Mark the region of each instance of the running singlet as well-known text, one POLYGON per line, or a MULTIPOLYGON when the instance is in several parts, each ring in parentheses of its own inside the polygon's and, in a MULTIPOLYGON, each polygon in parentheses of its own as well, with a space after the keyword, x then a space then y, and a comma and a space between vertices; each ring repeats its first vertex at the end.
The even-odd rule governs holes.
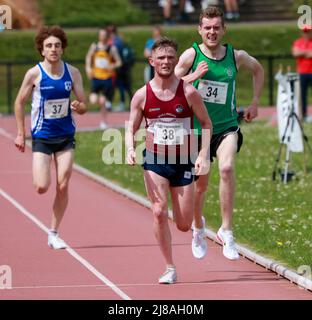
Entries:
POLYGON ((180 80, 174 97, 168 101, 164 101, 157 98, 148 82, 146 85, 146 100, 143 112, 146 122, 146 150, 150 152, 165 155, 183 155, 188 156, 191 151, 190 148, 190 139, 193 127, 193 112, 189 106, 184 93, 183 84, 183 80, 180 80))
MULTIPOLYGON (((213 134, 221 133, 231 127, 238 126, 237 116, 235 91, 237 70, 235 60, 233 46, 226 44, 226 55, 220 60, 213 60, 204 55, 196 42, 192 45, 196 52, 195 58, 191 70, 194 71, 199 63, 204 60, 208 65, 208 72, 201 79, 197 79, 193 84, 198 90, 207 109, 213 125, 213 134)), ((197 118, 194 116, 194 128, 198 129, 199 135, 201 132, 201 128, 197 118)))
POLYGON ((75 136, 75 125, 70 106, 70 96, 73 85, 73 81, 69 72, 67 64, 63 62, 63 75, 58 78, 52 78, 44 69, 40 62, 38 65, 41 73, 41 79, 38 85, 36 85, 33 92, 31 116, 31 133, 33 138, 41 138, 46 139, 75 136))
POLYGON ((110 49, 111 47, 109 46, 105 49, 100 49, 96 44, 96 49, 94 55, 93 53, 92 62, 92 74, 94 78, 102 80, 105 80, 113 77, 114 73, 113 69, 108 69, 108 66, 112 63, 113 59, 110 53, 110 49))

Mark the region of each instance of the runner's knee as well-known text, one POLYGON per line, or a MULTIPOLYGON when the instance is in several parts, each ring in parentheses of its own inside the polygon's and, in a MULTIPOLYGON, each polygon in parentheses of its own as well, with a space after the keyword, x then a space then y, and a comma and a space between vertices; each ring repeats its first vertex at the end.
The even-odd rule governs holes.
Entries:
POLYGON ((39 194, 43 194, 47 192, 49 187, 48 185, 44 185, 36 184, 35 182, 34 186, 35 185, 36 192, 39 194))
POLYGON ((176 225, 179 230, 183 232, 186 232, 190 230, 192 221, 188 222, 190 223, 186 222, 176 222, 176 225))
POLYGON ((61 195, 66 195, 68 191, 68 183, 66 182, 61 182, 63 183, 58 183, 57 186, 57 193, 61 195))
POLYGON ((234 170, 233 166, 230 164, 225 164, 220 166, 220 175, 221 179, 227 180, 231 178, 233 174, 234 170))
POLYGON ((167 218, 168 214, 168 211, 166 206, 161 204, 154 204, 153 207, 153 213, 154 217, 157 221, 159 223, 165 222, 167 218))

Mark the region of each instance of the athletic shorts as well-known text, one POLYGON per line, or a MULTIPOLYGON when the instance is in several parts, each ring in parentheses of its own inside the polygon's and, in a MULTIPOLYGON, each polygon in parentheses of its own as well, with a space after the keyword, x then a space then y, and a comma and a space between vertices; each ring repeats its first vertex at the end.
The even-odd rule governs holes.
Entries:
MULTIPOLYGON (((234 133, 238 133, 237 149, 237 153, 239 152, 241 147, 243 143, 243 136, 239 127, 232 127, 220 133, 212 135, 210 145, 210 161, 213 162, 213 158, 215 157, 216 159, 217 155, 216 154, 219 147, 221 143, 227 135, 234 133)), ((198 148, 200 151, 201 145, 201 136, 199 136, 198 144, 198 148)))
POLYGON ((113 96, 114 87, 113 89, 113 79, 111 78, 103 80, 94 78, 91 81, 91 92, 94 93, 102 93, 110 102, 113 96))
POLYGON ((71 149, 75 149, 75 141, 74 137, 65 137, 63 138, 46 139, 38 138, 33 138, 32 143, 32 151, 35 152, 39 152, 44 153, 49 155, 54 154, 58 152, 67 150, 71 149))
POLYGON ((193 170, 194 166, 189 159, 187 164, 174 164, 168 163, 168 159, 162 158, 162 161, 159 161, 159 155, 150 152, 146 152, 144 149, 143 154, 143 165, 144 170, 152 171, 161 176, 167 179, 169 182, 170 187, 178 187, 188 185, 192 183, 194 179, 193 170))

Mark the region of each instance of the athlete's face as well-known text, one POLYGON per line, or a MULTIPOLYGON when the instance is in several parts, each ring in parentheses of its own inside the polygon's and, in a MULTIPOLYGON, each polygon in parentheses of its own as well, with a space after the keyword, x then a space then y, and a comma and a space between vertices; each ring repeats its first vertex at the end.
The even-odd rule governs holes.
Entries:
POLYGON ((98 36, 99 42, 106 43, 106 42, 108 39, 108 34, 106 30, 105 29, 101 29, 99 32, 98 36))
POLYGON ((158 48, 152 52, 152 57, 151 55, 150 61, 151 65, 155 68, 155 72, 161 77, 166 78, 170 77, 174 72, 174 69, 178 61, 177 56, 177 54, 174 48, 170 47, 164 47, 162 48, 158 48))
POLYGON ((62 43, 60 39, 56 37, 52 36, 51 36, 44 40, 43 45, 42 56, 46 59, 51 62, 56 62, 60 60, 63 53, 62 43))
POLYGON ((226 31, 225 26, 222 25, 222 22, 220 17, 217 17, 213 18, 203 18, 202 20, 202 24, 198 26, 198 31, 202 38, 203 43, 209 48, 213 48, 217 47, 220 43, 220 42, 226 31))

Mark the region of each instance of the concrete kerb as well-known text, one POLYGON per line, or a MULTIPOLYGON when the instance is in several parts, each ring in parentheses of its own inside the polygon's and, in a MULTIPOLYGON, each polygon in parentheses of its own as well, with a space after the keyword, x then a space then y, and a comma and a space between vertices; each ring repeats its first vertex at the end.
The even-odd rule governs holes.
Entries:
MULTIPOLYGON (((240 245, 237 245, 237 249, 242 256, 267 269, 272 271, 281 276, 287 279, 292 283, 294 283, 301 287, 310 291, 312 291, 312 281, 309 279, 300 275, 294 271, 287 268, 275 261, 264 257, 240 245)), ((74 164, 74 170, 81 174, 82 174, 106 187, 132 200, 149 209, 151 209, 151 203, 144 197, 121 187, 107 179, 96 174, 81 166, 77 164, 74 164)), ((206 236, 213 241, 219 244, 216 238, 216 233, 206 228, 206 236)), ((169 218, 173 220, 173 215, 171 209, 168 214, 169 218)))

